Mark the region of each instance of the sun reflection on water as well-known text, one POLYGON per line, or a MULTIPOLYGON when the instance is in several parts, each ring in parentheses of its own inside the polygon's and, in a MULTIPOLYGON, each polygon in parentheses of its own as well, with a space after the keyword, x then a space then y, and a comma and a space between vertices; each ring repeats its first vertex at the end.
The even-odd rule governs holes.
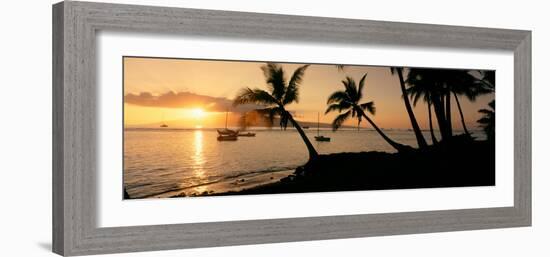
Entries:
POLYGON ((194 131, 194 154, 193 156, 194 166, 196 177, 203 179, 205 175, 204 167, 205 159, 203 153, 203 133, 201 130, 198 130, 194 131))

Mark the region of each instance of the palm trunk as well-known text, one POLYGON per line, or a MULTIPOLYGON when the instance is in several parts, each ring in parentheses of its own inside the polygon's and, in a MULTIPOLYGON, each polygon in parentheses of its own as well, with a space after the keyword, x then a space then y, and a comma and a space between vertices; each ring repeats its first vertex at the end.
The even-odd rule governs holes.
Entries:
POLYGON ((290 121, 296 129, 300 135, 306 146, 308 150, 310 160, 314 159, 318 157, 318 154, 307 136, 299 124, 297 123, 289 112, 285 111, 288 116, 290 121))
POLYGON ((465 122, 461 106, 458 98, 456 93, 453 92, 457 105, 461 119, 461 121, 465 134, 470 135, 470 133, 467 128, 465 122))
POLYGON ((445 115, 444 106, 442 100, 440 96, 437 96, 433 97, 433 103, 434 111, 438 125, 440 133, 442 140, 446 139, 448 135, 447 130, 447 123, 445 119, 445 115))
POLYGON ((445 97, 446 118, 447 124, 447 129, 448 129, 446 133, 448 138, 452 137, 452 121, 451 112, 452 114, 451 107, 451 103, 450 90, 446 92, 445 97))
POLYGON ((432 144, 437 144, 438 142, 435 136, 433 129, 432 119, 431 108, 431 103, 432 102, 428 101, 428 112, 429 124, 430 132, 432 140, 432 144))
POLYGON ((423 148, 427 147, 427 143, 421 131, 412 109, 408 95, 405 87, 405 83, 403 78, 402 69, 398 68, 396 71, 398 75, 400 83, 400 85, 406 109, 409 116, 412 127, 416 137, 419 148, 423 148))
POLYGON ((360 113, 371 125, 382 137, 389 144, 399 152, 410 150, 411 148, 405 145, 400 144, 394 141, 387 136, 361 109, 360 113))

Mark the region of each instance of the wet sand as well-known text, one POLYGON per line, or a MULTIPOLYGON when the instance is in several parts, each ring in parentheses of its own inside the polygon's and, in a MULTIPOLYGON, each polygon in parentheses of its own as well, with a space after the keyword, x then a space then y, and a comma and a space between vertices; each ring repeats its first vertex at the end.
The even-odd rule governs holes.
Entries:
POLYGON ((184 188, 174 191, 164 193, 150 197, 151 198, 183 197, 196 196, 204 196, 214 194, 221 194, 233 191, 240 191, 267 185, 277 182, 286 177, 292 174, 296 170, 284 170, 286 171, 281 171, 265 173, 256 173, 243 175, 230 180, 226 180, 184 188))

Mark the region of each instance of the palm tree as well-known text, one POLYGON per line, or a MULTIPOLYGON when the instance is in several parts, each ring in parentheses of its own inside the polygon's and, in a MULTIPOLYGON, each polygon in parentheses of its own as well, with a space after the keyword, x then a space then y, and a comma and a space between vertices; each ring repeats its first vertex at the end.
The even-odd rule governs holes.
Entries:
POLYGON ((438 141, 434 133, 432 119, 432 104, 430 100, 428 102, 427 100, 428 111, 428 115, 429 123, 430 133, 432 141, 432 144, 437 144, 438 142, 438 141))
POLYGON ((485 88, 491 91, 494 91, 496 75, 494 70, 481 70, 479 71, 478 71, 481 77, 480 82, 481 83, 483 84, 485 88))
MULTIPOLYGON (((427 103, 428 109, 428 119, 431 137, 432 139, 432 143, 435 144, 438 142, 433 129, 432 114, 432 108, 434 99, 437 97, 435 87, 433 83, 426 83, 426 81, 421 81, 415 77, 414 78, 409 76, 406 83, 410 83, 410 87, 406 89, 407 94, 412 100, 415 107, 420 99, 427 103)), ((415 71, 411 71, 414 73, 415 71)))
POLYGON ((411 124, 416 137, 419 148, 423 148, 427 147, 426 141, 421 131, 411 106, 405 85, 405 82, 403 76, 403 68, 394 67, 390 67, 390 71, 392 75, 397 73, 399 80, 405 106, 410 119, 411 124))
POLYGON ((475 77, 473 72, 465 70, 458 70, 454 72, 455 76, 450 84, 451 86, 451 90, 454 96, 459 112, 461 118, 461 122, 464 130, 467 135, 470 135, 465 123, 464 117, 459 99, 457 95, 462 95, 466 97, 470 102, 474 102, 478 96, 494 92, 494 81, 495 71, 481 71, 482 78, 475 77))
POLYGON ((461 104, 458 96, 462 95, 472 102, 476 100, 478 96, 495 91, 494 90, 494 72, 481 73, 482 78, 478 78, 473 75, 471 71, 465 70, 445 70, 423 69, 415 68, 410 70, 406 81, 412 98, 414 94, 427 95, 423 98, 426 102, 430 101, 433 105, 443 139, 448 138, 452 136, 451 100, 451 95, 453 96, 457 105, 461 121, 465 134, 470 135, 466 125, 461 104))
POLYGON ((407 76, 406 83, 408 86, 407 92, 409 97, 413 100, 413 104, 415 107, 419 99, 423 100, 433 108, 439 128, 442 140, 448 138, 453 132, 449 133, 448 125, 446 118, 444 100, 444 94, 443 87, 440 86, 440 82, 432 75, 431 70, 416 68, 410 68, 407 76))
POLYGON ((267 116, 269 122, 272 123, 277 115, 280 119, 280 128, 286 129, 289 121, 297 130, 305 144, 308 150, 310 160, 316 158, 318 154, 305 133, 299 124, 293 117, 291 113, 285 109, 286 105, 299 101, 299 87, 302 81, 305 71, 309 65, 305 65, 300 67, 295 70, 287 85, 285 74, 283 69, 280 65, 273 63, 268 63, 261 67, 265 77, 268 91, 256 88, 252 89, 247 87, 242 89, 234 100, 234 106, 242 104, 258 104, 266 107, 255 111, 267 116))
POLYGON ((349 77, 342 81, 342 83, 346 90, 337 91, 330 95, 327 101, 328 106, 325 114, 333 111, 337 111, 340 113, 334 120, 332 124, 333 130, 337 129, 350 117, 358 119, 358 125, 363 118, 368 121, 373 128, 381 135, 384 140, 398 151, 403 151, 410 150, 410 147, 405 145, 400 144, 392 140, 366 115, 365 111, 366 111, 374 115, 375 111, 374 102, 359 103, 363 97, 362 93, 367 73, 361 78, 358 87, 353 78, 349 77))
POLYGON ((491 109, 482 109, 478 110, 478 112, 483 114, 483 117, 477 121, 480 124, 487 136, 488 140, 494 140, 495 136, 495 99, 488 104, 490 108, 491 109))

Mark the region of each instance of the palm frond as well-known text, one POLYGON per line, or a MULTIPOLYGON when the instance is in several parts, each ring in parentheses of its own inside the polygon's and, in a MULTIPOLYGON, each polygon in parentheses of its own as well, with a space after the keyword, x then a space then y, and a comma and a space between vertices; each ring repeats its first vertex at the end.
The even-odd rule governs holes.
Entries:
POLYGON ((487 104, 490 106, 493 110, 496 110, 495 100, 493 100, 487 104))
POLYGON ((404 69, 401 67, 390 67, 390 71, 392 75, 393 75, 400 70, 402 71, 404 69))
POLYGON ((333 131, 335 131, 350 117, 351 111, 352 110, 348 110, 348 111, 339 115, 334 119, 332 123, 332 127, 333 131))
POLYGON ((358 90, 357 94, 358 96, 358 100, 362 98, 362 94, 363 88, 365 84, 365 80, 367 76, 367 73, 365 73, 361 79, 358 86, 358 90))
POLYGON ((360 104, 361 109, 364 110, 365 110, 375 116, 376 108, 373 101, 371 101, 366 103, 360 104))
POLYGON ((329 104, 341 102, 351 102, 351 100, 348 94, 344 91, 336 91, 328 97, 327 104, 329 104))
POLYGON ((268 63, 261 67, 265 77, 267 85, 273 96, 277 100, 281 101, 285 93, 286 89, 286 80, 283 68, 279 64, 273 63, 268 63))
POLYGON ((339 64, 341 65, 336 65, 336 66, 339 72, 340 71, 344 71, 346 67, 346 65, 339 64))
POLYGON ((279 102, 275 99, 267 92, 263 90, 255 88, 255 89, 246 88, 242 88, 236 97, 233 102, 233 106, 244 104, 272 105, 277 104, 279 102))
POLYGON ((481 126, 485 132, 489 140, 490 139, 494 139, 495 131, 495 110, 494 112, 495 104, 495 100, 492 100, 488 105, 492 108, 490 109, 481 109, 477 111, 482 114, 484 115, 478 120, 477 121, 481 126))
POLYGON ((486 114, 492 114, 493 112, 492 110, 486 109, 482 109, 478 110, 479 113, 486 114))
POLYGON ((270 108, 258 109, 254 111, 267 122, 269 127, 273 126, 274 121, 275 117, 280 115, 280 108, 278 107, 268 107, 270 108))
POLYGON ((299 87, 303 79, 303 78, 305 71, 309 66, 310 65, 305 65, 296 69, 293 74, 286 89, 285 94, 283 100, 283 105, 285 105, 294 102, 298 102, 299 100, 299 87))
POLYGON ((357 87, 355 81, 352 77, 347 76, 345 80, 342 81, 343 84, 345 88, 345 91, 349 97, 352 101, 356 101, 358 98, 357 91, 357 87))
POLYGON ((339 102, 341 103, 336 103, 330 104, 327 108, 325 112, 325 114, 328 114, 330 112, 336 111, 341 112, 344 110, 351 108, 351 105, 345 102, 339 102))
POLYGON ((489 124, 491 121, 491 119, 487 117, 482 117, 484 118, 479 118, 481 119, 477 120, 478 123, 483 124, 489 124))

